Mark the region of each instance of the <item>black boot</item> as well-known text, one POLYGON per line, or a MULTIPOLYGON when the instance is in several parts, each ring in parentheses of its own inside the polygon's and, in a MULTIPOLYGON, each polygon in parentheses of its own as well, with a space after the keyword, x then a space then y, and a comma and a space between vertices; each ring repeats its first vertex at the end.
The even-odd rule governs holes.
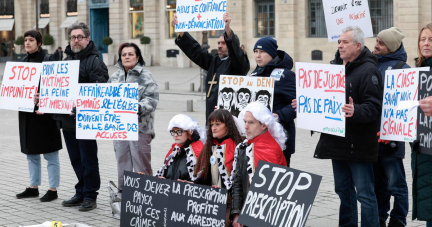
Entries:
POLYGON ((388 227, 404 227, 405 225, 397 219, 392 217, 391 217, 389 222, 388 227))
POLYGON ((18 199, 25 198, 38 197, 39 195, 39 193, 38 188, 26 188, 24 192, 17 194, 16 195, 16 196, 18 199))
POLYGON ((78 210, 81 211, 88 211, 93 209, 97 207, 96 201, 94 200, 88 199, 84 199, 83 203, 79 206, 78 210))
POLYGON ((76 196, 75 196, 70 199, 71 200, 66 200, 62 202, 62 205, 66 207, 79 206, 80 206, 83 201, 83 198, 80 198, 76 196))
POLYGON ((40 199, 41 202, 49 202, 54 200, 58 198, 57 191, 54 191, 48 190, 46 194, 42 197, 40 199))

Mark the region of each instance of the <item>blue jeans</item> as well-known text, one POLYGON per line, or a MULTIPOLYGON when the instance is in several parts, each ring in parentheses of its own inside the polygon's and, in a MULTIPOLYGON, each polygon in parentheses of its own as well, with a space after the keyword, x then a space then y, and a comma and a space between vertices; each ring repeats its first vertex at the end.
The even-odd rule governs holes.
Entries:
POLYGON ((388 213, 390 209, 390 199, 392 195, 394 198, 393 210, 390 213, 390 217, 396 219, 405 225, 406 225, 406 218, 408 213, 409 203, 408 190, 402 158, 398 158, 393 156, 388 157, 380 156, 377 163, 374 164, 375 180, 375 191, 377 199, 379 212, 379 216, 382 221, 386 221, 389 215, 388 213))
POLYGON ((75 173, 78 179, 78 182, 75 186, 76 193, 75 196, 81 198, 85 199, 96 200, 98 193, 97 191, 100 189, 100 176, 98 162, 98 158, 97 154, 98 150, 96 140, 84 140, 76 139, 76 131, 63 130, 64 139, 66 144, 70 160, 75 173))
MULTIPOLYGON (((60 172, 59 153, 58 151, 54 152, 43 154, 44 158, 47 162, 47 166, 49 182, 50 188, 55 188, 59 187, 60 177, 60 172)), ((27 155, 28 166, 29 170, 30 182, 30 186, 41 186, 41 158, 39 153, 34 155, 27 155)))
POLYGON ((378 207, 374 190, 374 181, 373 164, 366 162, 340 161, 338 160, 332 160, 335 186, 335 191, 338 195, 341 201, 339 213, 339 226, 348 227, 358 227, 358 222, 357 199, 361 204, 361 227, 379 227, 378 207))

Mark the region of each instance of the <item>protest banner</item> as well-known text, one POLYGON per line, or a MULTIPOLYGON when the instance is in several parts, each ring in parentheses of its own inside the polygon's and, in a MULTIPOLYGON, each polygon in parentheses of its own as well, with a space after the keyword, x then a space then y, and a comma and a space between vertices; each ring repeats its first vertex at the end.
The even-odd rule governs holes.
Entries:
POLYGON ((223 15, 226 11, 227 5, 227 0, 202 0, 198 1, 184 0, 177 0, 176 14, 179 23, 175 25, 175 32, 199 31, 214 30, 223 30, 225 26, 225 22, 223 20, 223 15))
POLYGON ((92 83, 80 83, 78 89, 78 96, 76 102, 77 109, 76 116, 76 135, 77 139, 119 140, 127 140, 138 141, 138 95, 138 83, 106 83, 102 84, 92 83))
POLYGON ((346 103, 345 92, 345 65, 333 65, 295 62, 296 76, 297 122, 297 127, 338 136, 345 137, 345 114, 340 108, 346 103))
POLYGON ((309 215, 320 184, 322 177, 317 175, 259 160, 258 164, 251 183, 239 217, 238 222, 244 225, 252 227, 267 226, 285 226, 289 227, 293 226, 300 227, 304 226, 309 215))
POLYGON ((41 84, 39 106, 39 111, 43 113, 49 113, 70 114, 72 109, 75 105, 75 101, 77 94, 80 60, 73 60, 71 61, 64 61, 44 62, 42 63, 41 84))
POLYGON ((34 112, 34 105, 33 96, 37 93, 39 85, 39 81, 42 67, 41 63, 12 62, 7 62, 5 68, 3 76, 2 85, 0 91, 0 108, 4 109, 27 112, 34 112))
MULTIPOLYGON (((419 151, 420 153, 432 155, 432 117, 425 116, 424 112, 418 107, 417 107, 418 111, 417 118, 417 139, 419 142, 419 151)), ((419 82, 418 80, 419 86, 419 100, 423 99, 429 96, 432 96, 432 73, 428 69, 424 71, 423 70, 419 72, 419 82)))
POLYGON ((243 76, 221 75, 219 81, 219 88, 218 105, 219 109, 225 109, 231 112, 232 116, 238 117, 239 113, 251 102, 257 101, 261 103, 267 107, 271 112, 273 108, 274 89, 275 79, 274 77, 265 77, 243 76))
POLYGON ((401 101, 417 101, 418 99, 419 71, 425 71, 429 69, 429 67, 424 67, 422 68, 411 68, 392 70, 386 70, 386 73, 384 81, 384 90, 380 131, 380 139, 395 141, 404 141, 411 142, 415 140, 417 135, 416 131, 417 109, 410 111, 407 109, 398 109, 398 106, 401 101))
POLYGON ((226 189, 218 189, 207 186, 187 183, 165 179, 160 179, 156 177, 125 171, 124 182, 121 206, 121 218, 120 227, 133 226, 173 226, 208 226, 225 227, 226 204, 228 195, 226 189))
POLYGON ((343 29, 349 26, 356 26, 360 28, 363 32, 365 37, 373 37, 373 32, 371 20, 370 12, 367 0, 322 0, 324 12, 328 38, 329 42, 338 41, 343 29))

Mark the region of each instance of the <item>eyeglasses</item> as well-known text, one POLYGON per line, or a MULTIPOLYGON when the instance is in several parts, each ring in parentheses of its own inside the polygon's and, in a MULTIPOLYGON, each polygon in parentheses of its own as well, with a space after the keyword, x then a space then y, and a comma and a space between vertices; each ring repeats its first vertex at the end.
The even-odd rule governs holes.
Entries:
POLYGON ((78 41, 82 41, 83 38, 88 38, 83 36, 78 35, 80 36, 71 36, 70 39, 71 41, 75 41, 73 40, 78 39, 78 41))
POLYGON ((176 136, 174 135, 181 136, 184 131, 185 130, 171 130, 170 132, 171 136, 176 136))

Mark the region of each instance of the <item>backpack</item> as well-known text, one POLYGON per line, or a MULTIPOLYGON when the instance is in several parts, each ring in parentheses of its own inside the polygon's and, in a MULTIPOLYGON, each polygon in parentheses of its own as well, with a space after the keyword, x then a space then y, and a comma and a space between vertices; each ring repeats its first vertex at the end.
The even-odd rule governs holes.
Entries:
POLYGON ((394 69, 402 69, 402 67, 407 63, 403 61, 399 61, 396 65, 394 69))

